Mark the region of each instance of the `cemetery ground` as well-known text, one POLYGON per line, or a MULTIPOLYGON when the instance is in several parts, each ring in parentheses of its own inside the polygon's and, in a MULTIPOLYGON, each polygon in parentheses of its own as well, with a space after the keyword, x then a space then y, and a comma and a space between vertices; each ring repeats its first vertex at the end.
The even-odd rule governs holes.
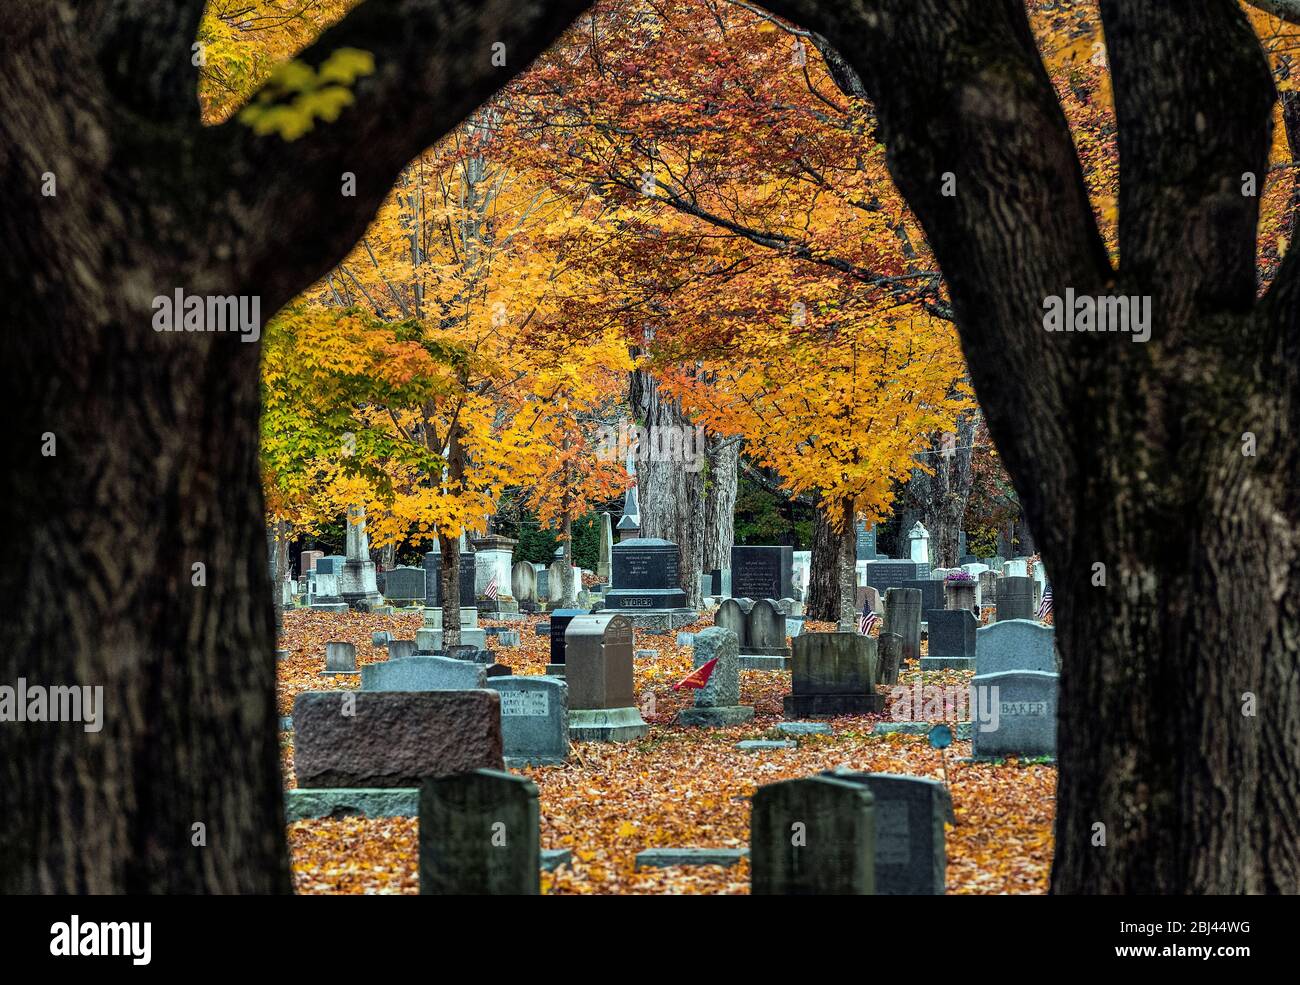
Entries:
MULTIPOLYGON (((636 647, 659 654, 635 659, 635 691, 650 729, 647 738, 631 743, 573 743, 567 764, 513 771, 533 778, 540 792, 541 847, 571 849, 571 863, 541 877, 544 894, 744 894, 749 892, 749 865, 743 860, 733 867, 707 866, 635 869, 634 856, 643 849, 674 847, 748 848, 751 797, 759 785, 840 767, 945 780, 944 755, 919 735, 873 735, 873 726, 889 714, 827 718, 833 733, 793 736, 779 733, 782 695, 790 690, 787 672, 741 671, 741 701, 756 708, 753 721, 725 728, 701 729, 674 725, 677 712, 690 705, 692 692, 671 687, 692 671, 691 648, 675 645, 675 637, 638 633, 636 647), (795 740, 795 748, 742 751, 735 744, 746 739, 795 740)), ((1053 845, 1056 768, 1033 762, 965 763, 971 743, 958 741, 947 751, 947 773, 957 825, 947 827, 948 894, 1039 894, 1047 892, 1053 845)), ((295 890, 303 894, 418 893, 417 818, 354 818, 303 820, 288 825, 295 890)), ((357 687, 357 679, 319 677, 326 640, 344 640, 356 644, 358 665, 385 660, 384 650, 371 646, 371 633, 381 629, 409 639, 420 626, 421 616, 299 611, 285 613, 281 647, 291 652, 277 667, 280 715, 291 714, 294 697, 302 691, 357 687)), ((543 674, 548 657, 548 638, 534 634, 537 615, 525 622, 493 624, 522 629, 520 646, 501 647, 490 637, 496 658, 519 675, 543 674)), ((970 672, 949 671, 925 674, 925 685, 967 685, 970 672)), ((293 732, 281 732, 285 786, 293 786, 293 732)), ((900 686, 918 682, 921 672, 909 667, 900 677, 900 686)), ((708 628, 713 618, 706 614, 686 632, 708 628)), ((831 631, 833 625, 809 622, 806 631, 831 631)))

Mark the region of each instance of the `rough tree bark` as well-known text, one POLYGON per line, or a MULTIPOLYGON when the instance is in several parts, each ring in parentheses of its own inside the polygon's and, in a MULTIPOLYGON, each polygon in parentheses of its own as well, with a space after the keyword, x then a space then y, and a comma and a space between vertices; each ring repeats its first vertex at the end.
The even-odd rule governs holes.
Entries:
POLYGON ((0 277, 10 316, 0 339, 4 420, 0 497, 13 517, 6 549, 22 562, 0 567, 5 598, 30 601, 0 610, 0 681, 104 687, 104 729, 93 734, 74 724, 5 726, 0 736, 0 892, 288 892, 290 879, 284 834, 275 694, 274 630, 258 458, 259 347, 230 334, 154 332, 153 298, 173 294, 258 296, 264 320, 325 272, 355 243, 404 164, 450 129, 544 48, 585 5, 581 2, 410 0, 363 4, 300 56, 313 66, 344 45, 374 52, 377 71, 354 85, 355 103, 295 142, 255 134, 237 121, 206 130, 199 122, 191 47, 205 0, 52 0, 0 4, 0 183, 7 191, 0 229, 7 256, 0 277), (356 197, 340 195, 342 173, 356 175, 356 197), (505 44, 508 68, 493 67, 493 43, 505 44), (206 585, 194 585, 194 564, 205 565, 206 585), (197 824, 205 825, 206 847, 195 847, 197 824))
MULTIPOLYGON (((689 607, 698 608, 702 603, 699 581, 703 566, 704 524, 706 513, 705 469, 688 470, 678 456, 661 456, 639 447, 636 460, 641 537, 667 539, 679 546, 679 585, 687 594, 689 607)), ((658 436, 672 433, 683 434, 694 426, 677 401, 664 397, 652 375, 643 370, 635 370, 631 375, 629 399, 637 420, 651 438, 652 446, 658 436)))
POLYGON ((874 103, 895 180, 920 220, 946 277, 975 389, 1053 578, 1058 643, 1062 656, 1058 802, 1052 888, 1057 893, 1227 893, 1300 891, 1300 597, 1288 588, 1300 572, 1300 486, 1296 481, 1300 414, 1300 253, 1288 255, 1269 294, 1257 302, 1255 259, 1258 198, 1242 195, 1243 174, 1265 174, 1274 88, 1257 39, 1233 0, 1169 3, 1101 0, 1119 124, 1121 269, 1113 270, 1097 230, 1065 119, 1039 58, 1021 0, 866 0, 853 4, 774 0, 770 8, 822 33, 860 73, 874 103), (1045 297, 1078 294, 1150 296, 1153 334, 1145 345, 1122 334, 1050 334, 1041 330, 1045 297), (946 171, 958 177, 955 198, 940 193, 946 171), (1259 441, 1254 456, 1242 454, 1245 431, 1259 441))
POLYGON ((959 533, 969 497, 972 481, 971 458, 977 417, 974 412, 967 412, 959 418, 950 444, 946 443, 944 435, 936 435, 927 452, 927 463, 933 471, 928 473, 916 469, 906 487, 907 500, 929 532, 933 563, 937 566, 952 567, 958 563, 959 533))
POLYGON ((705 489, 704 520, 701 535, 701 572, 730 568, 735 529, 735 504, 737 495, 740 440, 733 438, 725 438, 709 431, 707 437, 707 458, 704 477, 705 489))
POLYGON ((856 532, 851 523, 845 531, 836 531, 830 512, 819 503, 814 508, 814 525, 810 564, 809 588, 804 612, 809 619, 840 622, 841 600, 840 558, 847 550, 853 553, 854 562, 849 583, 856 603, 856 532), (846 549, 845 541, 850 542, 846 549))

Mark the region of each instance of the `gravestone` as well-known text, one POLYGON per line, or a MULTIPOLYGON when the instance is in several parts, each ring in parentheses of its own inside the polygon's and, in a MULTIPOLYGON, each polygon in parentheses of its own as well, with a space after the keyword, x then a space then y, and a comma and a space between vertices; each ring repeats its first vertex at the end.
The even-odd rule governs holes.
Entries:
POLYGON ((999 576, 995 571, 987 571, 978 575, 981 612, 991 611, 994 619, 996 606, 999 576))
POLYGON ((500 693, 502 732, 506 765, 512 768, 530 766, 562 764, 566 760, 569 742, 568 727, 568 687, 563 679, 546 676, 512 676, 490 679, 486 685, 500 693))
POLYGON ((943 608, 953 610, 962 609, 974 611, 977 606, 977 600, 978 582, 973 578, 969 580, 944 580, 944 604, 943 608))
POLYGON ((325 667, 320 676, 348 675, 357 674, 356 651, 355 645, 349 642, 341 641, 328 641, 325 648, 325 667))
POLYGON ((882 608, 880 593, 875 588, 868 586, 861 586, 856 589, 856 607, 859 612, 874 612, 881 616, 882 608))
POLYGON ((731 583, 731 572, 729 568, 723 569, 712 569, 711 574, 710 594, 714 597, 721 598, 727 598, 732 596, 731 583))
POLYGON ((967 609, 933 610, 927 613, 928 633, 928 655, 920 658, 921 671, 962 669, 975 669, 977 621, 973 613, 967 609))
POLYGON ((1056 757, 1058 678, 1056 673, 1017 670, 990 674, 977 674, 972 680, 972 687, 989 696, 976 698, 982 708, 986 701, 997 710, 996 722, 977 722, 972 731, 972 758, 977 760, 1009 757, 1056 757))
POLYGON ((746 616, 745 641, 740 651, 740 668, 752 670, 788 670, 791 651, 786 642, 787 632, 786 627, 787 617, 782 611, 779 603, 771 599, 760 599, 753 603, 746 616))
POLYGON ((422 784, 419 803, 419 878, 421 895, 538 895, 540 891, 539 815, 538 790, 530 779, 495 770, 482 769, 428 780, 422 784))
POLYGON ((572 619, 578 616, 588 614, 584 609, 558 609, 549 613, 550 623, 550 662, 547 668, 547 674, 563 674, 566 661, 565 634, 568 626, 572 619))
POLYGON ((901 637, 894 633, 888 633, 882 632, 877 638, 878 667, 879 683, 888 686, 897 684, 902 662, 903 641, 901 637))
POLYGON ((1028 558, 1016 558, 1004 562, 1002 566, 1002 575, 1005 577, 1029 577, 1028 558))
POLYGON ((648 729, 635 702, 633 687, 634 628, 630 618, 613 612, 574 616, 565 631, 565 677, 569 687, 569 732, 572 739, 617 742, 630 741, 646 736, 648 729))
POLYGON ((944 581, 940 579, 925 578, 916 580, 905 580, 898 583, 894 588, 913 589, 921 592, 921 608, 923 613, 935 609, 945 609, 944 581))
POLYGON ((1023 619, 1003 622, 980 628, 976 634, 975 662, 976 672, 981 675, 1023 670, 1027 671, 1056 672, 1058 668, 1054 642, 1055 630, 1036 621, 1023 619))
POLYGON ((418 787, 424 777, 457 773, 480 768, 503 769, 499 697, 490 690, 408 692, 370 691, 299 692, 293 706, 295 776, 299 787, 418 787))
POLYGON ((866 785, 822 775, 761 785, 752 798, 751 831, 751 894, 756 895, 871 895, 875 893, 875 822, 873 794, 866 785))
POLYGON ((415 640, 390 640, 387 645, 387 655, 389 660, 402 659, 416 655, 417 643, 415 640))
POLYGON ((739 597, 756 599, 763 598, 775 599, 793 596, 793 548, 788 546, 733 546, 731 555, 732 595, 739 597))
POLYGON ((300 577, 307 577, 310 572, 314 571, 316 563, 320 558, 324 557, 324 552, 316 550, 305 550, 300 554, 299 571, 300 577))
POLYGON ((1030 577, 1004 576, 997 589, 997 621, 1001 622, 1009 620, 1032 619, 1036 616, 1034 601, 1034 582, 1030 577))
POLYGON ((891 588, 886 592, 884 617, 881 632, 896 634, 902 639, 902 657, 904 664, 920 659, 920 627, 922 616, 922 594, 919 590, 907 588, 891 588))
POLYGON ((877 547, 876 528, 874 524, 868 526, 865 521, 856 521, 856 561, 874 561, 877 557, 877 547))
POLYGON ((792 557, 793 569, 793 587, 795 597, 801 600, 807 599, 810 581, 812 551, 800 550, 802 551, 793 551, 792 557))
POLYGON ((385 573, 385 598, 395 603, 408 604, 423 603, 426 597, 425 574, 423 569, 410 566, 399 566, 385 573))
POLYGON ((511 588, 513 596, 524 611, 537 611, 539 601, 536 569, 531 562, 519 561, 512 566, 511 573, 511 588))
MULTIPOLYGON (((426 552, 424 559, 425 581, 425 605, 430 608, 442 606, 441 564, 440 553, 436 551, 426 552)), ((461 552, 459 558, 460 606, 473 606, 475 602, 475 578, 476 572, 473 552, 461 552)))
POLYGON ((664 610, 685 609, 688 599, 687 594, 680 586, 680 554, 678 546, 670 541, 653 538, 639 538, 620 542, 612 548, 613 587, 605 594, 604 607, 610 610, 664 610))
POLYGON ((909 556, 912 561, 929 564, 930 560, 930 552, 929 548, 930 536, 929 532, 921 522, 917 521, 908 533, 909 551, 909 556))
POLYGON ((899 586, 905 583, 928 577, 929 565, 919 565, 911 561, 885 560, 863 562, 865 573, 863 578, 864 584, 876 589, 882 596, 891 588, 899 586))
POLYGON ((339 594, 351 608, 363 611, 369 611, 383 602, 378 589, 375 564, 369 558, 369 543, 366 531, 365 510, 359 506, 348 509, 346 532, 346 557, 339 575, 339 594))
POLYGON ((820 715, 866 714, 883 710, 883 698, 875 692, 878 670, 875 639, 852 632, 805 633, 793 640, 791 694, 783 697, 783 713, 786 718, 802 718, 820 715))
POLYGON ((475 563, 475 604, 480 611, 495 618, 503 618, 507 614, 517 614, 520 608, 512 593, 512 577, 513 551, 518 541, 499 534, 489 534, 473 540, 475 563), (489 592, 495 584, 496 598, 490 597, 489 592))
POLYGON ((753 600, 746 598, 728 598, 722 602, 715 615, 715 626, 731 630, 737 637, 739 647, 743 650, 747 644, 747 617, 754 604, 753 600))
POLYGON ((715 727, 737 724, 752 719, 754 711, 752 707, 739 705, 739 651, 735 634, 727 629, 714 626, 696 634, 693 646, 694 669, 699 669, 711 660, 717 661, 705 687, 694 690, 694 706, 680 711, 678 719, 679 723, 686 726, 715 727))
POLYGON ((366 691, 411 691, 460 690, 485 687, 485 666, 480 663, 446 657, 419 655, 363 666, 361 676, 361 690, 366 691))
POLYGON ((567 558, 560 556, 549 567, 546 580, 548 587, 548 593, 547 597, 550 604, 577 604, 577 598, 581 588, 581 575, 579 570, 571 564, 567 558), (567 599, 564 580, 567 570, 571 579, 571 587, 567 599))
POLYGON ((868 773, 837 768, 821 775, 864 786, 872 793, 875 824, 875 895, 944 895, 946 877, 945 822, 956 824, 948 789, 938 780, 898 774, 868 773))

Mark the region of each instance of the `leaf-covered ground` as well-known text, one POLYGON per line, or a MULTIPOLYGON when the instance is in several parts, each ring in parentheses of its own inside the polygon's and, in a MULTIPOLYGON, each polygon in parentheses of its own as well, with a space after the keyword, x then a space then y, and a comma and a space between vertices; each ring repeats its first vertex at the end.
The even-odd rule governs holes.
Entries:
MULTIPOLYGON (((749 753, 734 748, 742 738, 777 738, 782 696, 789 691, 789 675, 775 672, 741 672, 741 701, 756 708, 753 722, 715 731, 674 726, 677 711, 691 703, 691 694, 670 687, 692 670, 690 648, 675 646, 675 636, 637 635, 637 648, 657 650, 659 655, 635 661, 636 694, 653 694, 649 736, 635 743, 574 743, 568 765, 524 770, 541 791, 541 846, 573 850, 573 864, 543 878, 543 892, 571 894, 622 893, 748 893, 748 865, 634 870, 634 855, 650 847, 743 847, 748 844, 749 798, 759 785, 836 767, 944 778, 944 757, 919 736, 872 736, 877 715, 832 718, 833 735, 799 737, 799 748, 749 753)), ((960 763, 970 752, 969 742, 957 742, 947 752, 947 771, 958 824, 947 829, 948 893, 1045 893, 1050 863, 1056 770, 1053 766, 1009 762, 1004 765, 960 763)), ((417 821, 412 819, 307 820, 289 825, 295 883, 299 893, 413 893, 417 891, 417 821)), ((383 629, 410 640, 422 621, 419 615, 324 614, 303 611, 286 613, 281 646, 293 652, 278 668, 281 713, 287 715, 299 691, 358 686, 356 678, 320 678, 326 640, 345 640, 357 643, 359 664, 385 659, 385 652, 370 645, 371 632, 383 629)), ((536 618, 521 624, 521 646, 497 649, 498 659, 519 674, 540 674, 548 660, 548 639, 534 633, 536 618)), ((965 684, 969 673, 927 674, 925 684, 965 684)), ((286 786, 292 786, 292 735, 283 735, 286 786)), ((912 684, 919 674, 910 670, 899 683, 912 684)), ((809 623, 808 629, 830 630, 832 625, 809 623)))

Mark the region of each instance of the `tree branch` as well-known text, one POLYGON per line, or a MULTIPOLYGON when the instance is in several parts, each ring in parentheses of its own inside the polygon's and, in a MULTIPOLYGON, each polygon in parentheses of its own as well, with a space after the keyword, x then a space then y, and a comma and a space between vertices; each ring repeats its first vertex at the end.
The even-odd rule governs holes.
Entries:
POLYGON ((1086 408, 1095 406, 1098 392, 1089 390, 1090 369, 1104 363, 1117 347, 1113 337, 1049 334, 1043 328, 1044 300, 1073 288, 1080 293, 1102 294, 1113 273, 1094 219, 1069 128, 1036 47, 1022 0, 870 0, 833 6, 813 0, 770 0, 765 7, 822 35, 857 72, 873 102, 892 175, 922 225, 945 277, 975 389, 1012 474, 1066 476, 1059 488, 1020 489, 1028 509, 1063 539, 1069 537, 1070 517, 1062 515, 1086 440, 1086 408))
POLYGON ((151 125, 161 122, 184 122, 189 126, 197 126, 197 91, 199 70, 193 46, 207 0, 173 0, 161 3, 156 0, 100 0, 78 6, 79 28, 95 39, 95 45, 106 88, 118 103, 149 119, 151 125))
POLYGON ((1244 0, 1247 4, 1291 23, 1300 24, 1300 0, 1244 0))
POLYGON ((1223 311, 1249 311, 1256 295, 1255 257, 1259 194, 1242 194, 1247 173, 1261 190, 1267 169, 1274 88, 1269 68, 1254 32, 1235 0, 1163 4, 1137 0, 1101 0, 1101 10, 1114 87, 1119 136, 1120 185, 1120 249, 1123 281, 1147 285, 1141 293, 1153 292, 1154 329, 1158 342, 1175 346, 1184 333, 1221 333, 1202 316, 1223 311), (1176 70, 1185 63, 1205 66, 1205 71, 1190 73, 1176 70))
POLYGON ((584 0, 369 0, 324 34, 297 59, 315 69, 341 48, 359 49, 373 55, 375 71, 352 84, 354 100, 333 122, 316 121, 313 129, 294 141, 275 134, 260 136, 236 118, 201 135, 197 159, 210 161, 209 224, 229 224, 214 231, 214 251, 233 249, 234 278, 244 292, 262 295, 262 311, 267 317, 338 262, 359 239, 402 168, 483 104, 545 49, 590 2, 584 0), (355 197, 343 196, 343 173, 355 174, 355 197))

